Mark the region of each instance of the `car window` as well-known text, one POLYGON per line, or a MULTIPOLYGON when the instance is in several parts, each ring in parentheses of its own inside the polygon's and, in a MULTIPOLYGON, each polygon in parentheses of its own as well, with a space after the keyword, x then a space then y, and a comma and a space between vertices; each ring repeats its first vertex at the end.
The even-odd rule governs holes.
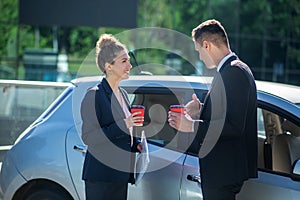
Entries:
POLYGON ((35 122, 36 123, 38 123, 42 121, 48 117, 48 116, 52 114, 55 109, 61 104, 61 102, 65 100, 67 96, 69 96, 73 90, 73 86, 71 87, 69 87, 62 92, 55 100, 45 111, 35 122))
MULTIPOLYGON (((141 132, 144 131, 146 135, 148 142, 170 149, 183 150, 187 149, 186 143, 187 143, 189 138, 189 134, 185 133, 181 133, 171 127, 168 123, 168 116, 169 106, 173 104, 185 104, 191 100, 191 96, 196 91, 192 90, 171 90, 166 88, 163 92, 160 88, 160 91, 155 90, 151 91, 147 90, 148 91, 134 91, 134 94, 131 93, 129 96, 130 101, 133 100, 132 104, 145 106, 144 126, 140 127, 137 127, 137 136, 139 137, 141 132)), ((198 90, 196 93, 200 99, 203 99, 204 91, 198 90)))
POLYGON ((272 171, 276 173, 282 173, 289 174, 292 170, 293 165, 296 160, 300 158, 300 127, 286 118, 278 114, 266 109, 258 109, 258 134, 259 138, 258 151, 258 162, 259 168, 272 171), (262 136, 266 136, 262 141, 262 136))
POLYGON ((132 105, 134 101, 136 95, 134 94, 128 94, 128 97, 130 105, 132 105))
POLYGON ((257 123, 258 137, 263 138, 267 137, 266 136, 265 128, 264 126, 264 122, 262 110, 263 109, 259 108, 257 110, 257 123))
MULTIPOLYGON (((164 146, 168 145, 172 140, 176 140, 175 135, 176 137, 176 132, 173 128, 169 126, 167 119, 168 112, 170 104, 179 104, 179 100, 173 95, 161 94, 141 94, 136 96, 135 101, 132 103, 137 104, 141 104, 145 106, 145 117, 144 126, 139 128, 141 132, 143 129, 147 137, 148 141, 164 146)), ((172 145, 175 146, 175 144, 172 145)))

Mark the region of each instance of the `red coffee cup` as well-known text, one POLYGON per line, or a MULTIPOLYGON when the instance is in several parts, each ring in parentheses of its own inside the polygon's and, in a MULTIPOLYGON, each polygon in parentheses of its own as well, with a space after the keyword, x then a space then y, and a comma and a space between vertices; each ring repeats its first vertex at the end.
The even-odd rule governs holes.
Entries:
POLYGON ((184 105, 180 104, 176 105, 171 105, 169 109, 170 109, 170 111, 178 113, 184 114, 184 105))
MULTIPOLYGON (((133 113, 135 112, 139 112, 141 113, 135 116, 140 116, 144 117, 144 115, 145 107, 141 105, 132 105, 130 110, 132 114, 133 113)), ((143 126, 143 122, 145 121, 141 121, 139 125, 136 126, 143 126)))

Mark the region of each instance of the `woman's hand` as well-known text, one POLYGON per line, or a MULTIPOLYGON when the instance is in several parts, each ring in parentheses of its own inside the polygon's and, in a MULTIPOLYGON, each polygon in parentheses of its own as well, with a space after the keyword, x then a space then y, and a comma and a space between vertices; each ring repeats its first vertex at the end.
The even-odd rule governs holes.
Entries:
POLYGON ((142 143, 139 143, 137 146, 138 151, 141 153, 143 149, 143 147, 142 143))
POLYGON ((142 116, 136 116, 142 113, 139 111, 140 112, 135 112, 130 115, 130 116, 125 119, 125 121, 127 128, 130 128, 134 126, 138 126, 142 124, 140 123, 144 121, 144 117, 142 116))

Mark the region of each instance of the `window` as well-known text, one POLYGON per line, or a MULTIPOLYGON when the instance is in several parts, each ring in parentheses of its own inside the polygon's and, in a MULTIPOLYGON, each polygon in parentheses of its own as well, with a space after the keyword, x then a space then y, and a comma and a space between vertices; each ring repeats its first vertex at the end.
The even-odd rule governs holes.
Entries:
POLYGON ((263 109, 259 108, 257 110, 257 123, 258 137, 260 137, 264 139, 265 139, 266 135, 265 131, 264 122, 262 110, 263 109))
POLYGON ((259 107, 258 112, 258 164, 259 168, 270 170, 276 172, 289 174, 295 161, 300 158, 300 127, 294 123, 278 114, 270 111, 266 109, 260 109, 259 107))
POLYGON ((138 128, 140 133, 143 129, 149 142, 153 142, 159 145, 164 146, 168 145, 170 142, 173 147, 176 147, 175 141, 177 141, 175 137, 176 137, 176 130, 169 126, 168 121, 168 116, 169 106, 172 104, 179 104, 179 102, 175 95, 169 94, 137 94, 135 100, 132 104, 141 104, 145 106, 145 117, 144 126, 138 128))
POLYGON ((169 125, 168 120, 168 113, 170 105, 175 104, 185 104, 191 100, 193 93, 196 93, 199 99, 202 101, 204 100, 206 94, 206 90, 179 89, 171 89, 162 87, 154 88, 141 87, 137 89, 135 88, 125 88, 129 94, 129 98, 131 105, 141 105, 145 106, 144 126, 140 127, 137 127, 137 136, 138 138, 144 129, 148 142, 165 148, 173 149, 179 151, 186 151, 190 145, 194 138, 195 134, 191 133, 183 133, 176 130, 169 125))
POLYGON ((134 94, 128 94, 129 104, 132 105, 135 99, 136 95, 134 94))

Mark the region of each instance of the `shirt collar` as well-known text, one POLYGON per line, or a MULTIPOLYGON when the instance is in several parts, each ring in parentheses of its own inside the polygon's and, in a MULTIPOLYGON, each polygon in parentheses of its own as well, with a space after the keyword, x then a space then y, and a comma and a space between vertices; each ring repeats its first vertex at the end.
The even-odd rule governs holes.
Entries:
POLYGON ((218 65, 217 70, 219 72, 222 66, 230 57, 236 55, 232 52, 230 53, 223 58, 218 65))

